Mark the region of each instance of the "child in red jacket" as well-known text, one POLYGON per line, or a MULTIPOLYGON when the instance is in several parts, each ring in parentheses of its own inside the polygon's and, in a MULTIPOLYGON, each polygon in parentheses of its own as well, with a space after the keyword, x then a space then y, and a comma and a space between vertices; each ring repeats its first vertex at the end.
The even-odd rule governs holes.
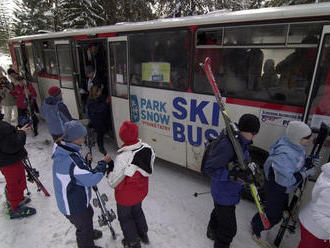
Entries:
POLYGON ((138 139, 138 129, 137 125, 129 121, 125 121, 122 125, 119 132, 119 136, 124 143, 118 151, 118 154, 115 160, 113 172, 110 174, 109 181, 110 186, 115 189, 115 197, 117 204, 117 214, 124 237, 123 244, 125 248, 141 248, 141 241, 146 244, 150 242, 147 234, 148 228, 145 216, 142 207, 142 202, 148 193, 148 185, 149 177, 152 173, 155 156, 153 149, 147 144, 138 139))

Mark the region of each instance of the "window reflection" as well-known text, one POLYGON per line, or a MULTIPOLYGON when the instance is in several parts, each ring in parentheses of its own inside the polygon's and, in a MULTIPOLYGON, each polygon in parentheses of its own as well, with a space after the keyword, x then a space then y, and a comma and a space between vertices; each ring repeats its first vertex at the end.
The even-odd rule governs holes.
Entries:
POLYGON ((294 49, 288 48, 231 48, 229 49, 197 49, 194 61, 194 91, 201 93, 213 93, 203 72, 199 67, 199 63, 204 61, 206 57, 211 57, 213 71, 220 88, 225 95, 230 97, 273 102, 302 106, 307 97, 308 87, 312 78, 314 65, 317 53, 317 48, 298 48, 294 49))

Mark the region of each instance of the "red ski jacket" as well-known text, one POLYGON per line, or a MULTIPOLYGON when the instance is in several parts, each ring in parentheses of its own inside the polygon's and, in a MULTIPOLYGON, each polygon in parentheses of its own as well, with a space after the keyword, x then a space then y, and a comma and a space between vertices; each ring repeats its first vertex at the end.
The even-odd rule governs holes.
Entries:
POLYGON ((144 176, 139 172, 135 172, 134 177, 130 177, 126 176, 123 180, 115 189, 115 198, 117 203, 124 206, 132 206, 142 202, 147 195, 148 193, 148 186, 149 178, 144 176))
MULTIPOLYGON (((12 92, 9 93, 12 95, 16 98, 16 104, 18 108, 23 110, 27 109, 28 105, 27 107, 26 97, 28 97, 25 95, 24 86, 22 87, 16 83, 15 88, 12 92)), ((32 84, 28 82, 27 87, 29 96, 31 99, 36 98, 37 94, 32 84)))

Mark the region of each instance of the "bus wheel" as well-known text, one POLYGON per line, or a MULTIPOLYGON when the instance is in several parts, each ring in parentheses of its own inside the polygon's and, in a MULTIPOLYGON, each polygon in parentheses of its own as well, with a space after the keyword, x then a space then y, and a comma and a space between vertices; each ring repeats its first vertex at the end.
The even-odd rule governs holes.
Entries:
MULTIPOLYGON (((256 177, 255 175, 256 181, 256 186, 261 199, 262 201, 264 197, 264 189, 263 191, 264 183, 265 180, 263 166, 268 156, 268 153, 264 151, 256 151, 253 147, 250 151, 250 153, 251 161, 255 162, 257 166, 256 177)), ((251 194, 250 189, 249 187, 245 187, 243 191, 242 192, 242 198, 252 201, 254 201, 254 200, 251 194)))

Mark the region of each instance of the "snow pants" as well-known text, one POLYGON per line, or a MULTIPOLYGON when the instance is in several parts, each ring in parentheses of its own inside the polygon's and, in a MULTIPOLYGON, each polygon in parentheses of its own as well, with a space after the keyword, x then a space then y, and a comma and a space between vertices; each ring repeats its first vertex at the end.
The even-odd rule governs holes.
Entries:
POLYGON ((104 150, 104 132, 101 130, 96 130, 97 134, 97 141, 98 147, 99 149, 103 148, 104 150))
POLYGON ((138 203, 138 204, 131 206, 125 206, 118 204, 117 205, 117 213, 120 224, 124 237, 125 241, 129 243, 137 241, 139 237, 148 232, 148 228, 146 220, 144 213, 142 209, 142 203, 138 203))
POLYGON ((67 215, 66 216, 69 220, 76 228, 76 237, 78 248, 93 248, 95 247, 93 237, 93 218, 94 212, 91 206, 89 205, 87 209, 77 214, 67 215))
POLYGON ((24 199, 24 191, 27 187, 26 182, 25 169, 23 164, 22 161, 20 161, 16 163, 11 165, 5 166, 0 168, 1 173, 4 175, 6 181, 7 201, 10 203, 12 210, 16 212, 18 208, 19 203, 23 201, 24 199))
POLYGON ((237 232, 237 225, 235 211, 236 206, 225 206, 219 205, 215 203, 215 207, 212 211, 208 227, 215 235, 215 239, 214 248, 229 248, 232 241, 237 232))
POLYGON ((312 248, 310 247, 317 248, 330 248, 330 239, 328 240, 323 240, 316 237, 311 233, 301 224, 300 223, 301 236, 301 240, 298 248, 312 248))
MULTIPOLYGON (((289 194, 285 193, 286 188, 281 186, 277 184, 273 181, 266 180, 264 188, 265 194, 265 212, 270 223, 272 227, 281 221, 283 215, 283 211, 288 208, 289 194)), ((259 214, 260 213, 256 213, 251 222, 253 232, 260 238, 261 231, 265 230, 259 214)))

